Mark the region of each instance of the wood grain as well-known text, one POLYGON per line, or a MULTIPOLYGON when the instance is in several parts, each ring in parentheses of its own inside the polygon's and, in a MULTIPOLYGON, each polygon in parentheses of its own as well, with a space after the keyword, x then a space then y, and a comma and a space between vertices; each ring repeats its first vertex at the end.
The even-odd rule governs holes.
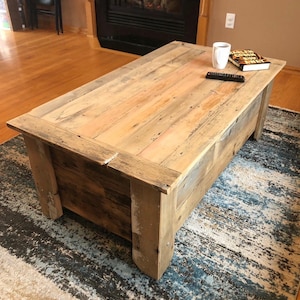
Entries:
MULTIPOLYGON (((7 121, 78 87, 135 59, 137 56, 91 47, 87 38, 83 35, 66 32, 58 37, 52 30, 37 30, 21 32, 0 31, 1 50, 0 71, 0 144, 18 134, 6 126, 7 121)), ((276 78, 270 100, 270 105, 300 112, 300 70, 283 69, 276 78)))
MULTIPOLYGON (((56 207, 63 206, 131 241, 133 259, 141 271, 156 279, 160 278, 170 263, 173 254, 175 233, 235 154, 252 134, 258 140, 262 130, 272 84, 275 77, 285 65, 284 61, 273 59, 269 70, 245 73, 246 82, 242 83, 206 79, 205 75, 211 68, 211 48, 175 41, 116 70, 8 122, 9 126, 23 133, 27 140, 36 139, 36 146, 29 144, 38 189, 41 195, 40 200, 44 211, 48 206, 47 196, 58 189, 59 198, 56 207), (40 148, 45 149, 45 162, 38 154, 40 148), (43 169, 51 170, 44 176, 43 169)), ((223 72, 242 73, 229 63, 223 72)))
POLYGON ((132 203, 131 207, 132 219, 132 257, 137 266, 146 274, 156 279, 160 279, 165 270, 169 265, 173 255, 174 250, 175 230, 173 219, 175 214, 175 205, 174 198, 176 198, 176 189, 169 195, 162 194, 154 190, 150 187, 138 181, 133 180, 131 183, 131 195, 132 203))
POLYGON ((33 175, 43 213, 48 217, 53 219, 57 219, 63 214, 61 202, 55 172, 53 168, 52 158, 51 156, 49 147, 45 144, 39 140, 33 139, 27 136, 24 136, 26 146, 30 161, 31 168, 33 175))

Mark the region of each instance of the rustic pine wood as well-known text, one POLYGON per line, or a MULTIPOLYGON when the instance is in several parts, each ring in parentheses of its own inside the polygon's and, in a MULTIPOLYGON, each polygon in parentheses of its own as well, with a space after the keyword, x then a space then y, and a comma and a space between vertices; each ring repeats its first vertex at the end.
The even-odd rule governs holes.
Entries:
POLYGON ((184 177, 180 183, 178 190, 177 205, 175 224, 176 231, 181 227, 186 219, 214 182, 219 175, 246 141, 252 134, 259 122, 258 115, 262 105, 262 95, 260 94, 241 114, 231 126, 221 129, 222 119, 227 117, 221 113, 218 120, 211 122, 208 126, 215 127, 223 132, 216 134, 216 142, 212 142, 213 136, 210 136, 210 140, 204 143, 203 147, 199 149, 193 147, 192 145, 203 138, 203 132, 199 131, 186 147, 196 158, 193 165, 189 171, 184 177))
POLYGON ((273 85, 273 81, 271 81, 267 87, 264 90, 262 94, 262 104, 264 105, 261 105, 259 113, 258 120, 256 127, 255 133, 254 134, 254 138, 257 140, 261 137, 263 128, 263 124, 264 124, 270 97, 272 90, 273 85))
MULTIPOLYGON (((23 133, 26 139, 36 139, 38 144, 35 148, 33 142, 30 148, 30 156, 34 166, 43 165, 38 158, 36 163, 33 158, 40 154, 40 148, 48 149, 62 205, 121 236, 131 240, 133 259, 141 270, 153 278, 160 279, 172 258, 175 233, 215 180, 248 138, 253 134, 256 139, 260 137, 273 80, 286 63, 272 58, 271 70, 243 73, 246 78, 246 83, 226 82, 206 79, 205 75, 211 68, 211 48, 179 42, 173 42, 114 71, 38 107, 23 115, 9 121, 9 126, 23 133)), ((39 190, 49 191, 48 180, 43 179, 43 173, 35 171, 34 176, 39 190)), ((235 66, 229 64, 224 72, 241 73, 235 66)), ((47 207, 49 200, 45 197, 40 197, 42 207, 47 207)), ((43 164, 48 167, 50 158, 43 164)))
POLYGON ((113 170, 108 168, 104 165, 95 164, 88 159, 71 152, 66 155, 65 151, 55 148, 51 148, 51 154, 61 198, 63 206, 75 212, 85 218, 103 227, 128 240, 131 240, 131 210, 130 183, 128 178, 120 177, 118 173, 113 170))
POLYGON ((176 197, 176 189, 173 190, 171 194, 167 195, 159 192, 140 181, 135 180, 131 180, 131 203, 132 225, 132 257, 137 266, 146 274, 156 279, 160 278, 169 265, 173 255, 174 250, 175 232, 175 228, 174 217, 176 213, 176 204, 174 200, 176 197))
POLYGON ((56 219, 63 215, 63 211, 54 170, 51 156, 49 147, 38 139, 32 138, 28 136, 24 136, 24 138, 30 162, 32 172, 35 179, 35 182, 43 213, 49 218, 56 219))
MULTIPOLYGON (((134 56, 106 50, 93 48, 85 36, 67 32, 59 36, 55 35, 52 30, 48 31, 42 30, 36 30, 23 32, 0 31, 1 50, 0 71, 0 144, 18 134, 6 126, 6 121, 69 91, 135 59, 134 56)), ((270 105, 300 112, 300 70, 288 68, 281 71, 275 79, 270 101, 270 105)))

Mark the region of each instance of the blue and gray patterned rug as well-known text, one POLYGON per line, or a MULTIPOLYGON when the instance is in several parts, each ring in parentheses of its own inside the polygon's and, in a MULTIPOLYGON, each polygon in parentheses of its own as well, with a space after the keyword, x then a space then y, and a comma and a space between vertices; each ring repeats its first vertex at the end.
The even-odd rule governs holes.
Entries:
POLYGON ((206 299, 229 299, 233 300, 252 299, 274 300, 279 299, 296 299, 300 281, 300 181, 299 177, 300 156, 299 152, 300 134, 300 114, 270 108, 261 141, 248 141, 221 175, 176 235, 175 251, 172 263, 160 281, 155 281, 140 273, 131 260, 131 244, 107 232, 70 212, 66 211, 63 217, 54 222, 45 218, 41 213, 22 138, 17 137, 0 146, 0 299, 206 299))

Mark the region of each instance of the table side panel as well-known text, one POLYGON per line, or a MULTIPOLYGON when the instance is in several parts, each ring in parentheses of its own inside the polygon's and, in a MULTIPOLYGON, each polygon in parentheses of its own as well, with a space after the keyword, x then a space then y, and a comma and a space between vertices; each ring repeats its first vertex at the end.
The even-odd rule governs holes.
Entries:
POLYGON ((253 103, 238 117, 234 123, 232 123, 222 135, 219 140, 212 144, 204 151, 201 154, 195 162, 193 166, 184 177, 178 188, 177 208, 176 217, 176 230, 178 230, 191 212, 201 200, 207 191, 246 141, 253 133, 256 127, 258 117, 258 113, 261 105, 262 95, 259 95, 253 103))
POLYGON ((131 209, 130 186, 130 182, 127 178, 120 176, 106 166, 102 166, 69 151, 50 147, 53 166, 57 180, 58 190, 63 207, 67 208, 81 216, 106 229, 128 240, 131 240, 131 209))

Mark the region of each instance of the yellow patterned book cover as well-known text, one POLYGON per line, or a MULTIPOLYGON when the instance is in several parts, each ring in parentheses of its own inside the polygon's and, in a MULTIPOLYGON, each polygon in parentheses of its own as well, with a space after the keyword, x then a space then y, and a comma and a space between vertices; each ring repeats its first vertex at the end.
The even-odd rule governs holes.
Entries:
POLYGON ((247 49, 243 50, 232 50, 229 57, 229 61, 239 68, 240 70, 245 71, 264 70, 269 69, 270 65, 270 63, 268 60, 257 53, 250 49, 247 49))

